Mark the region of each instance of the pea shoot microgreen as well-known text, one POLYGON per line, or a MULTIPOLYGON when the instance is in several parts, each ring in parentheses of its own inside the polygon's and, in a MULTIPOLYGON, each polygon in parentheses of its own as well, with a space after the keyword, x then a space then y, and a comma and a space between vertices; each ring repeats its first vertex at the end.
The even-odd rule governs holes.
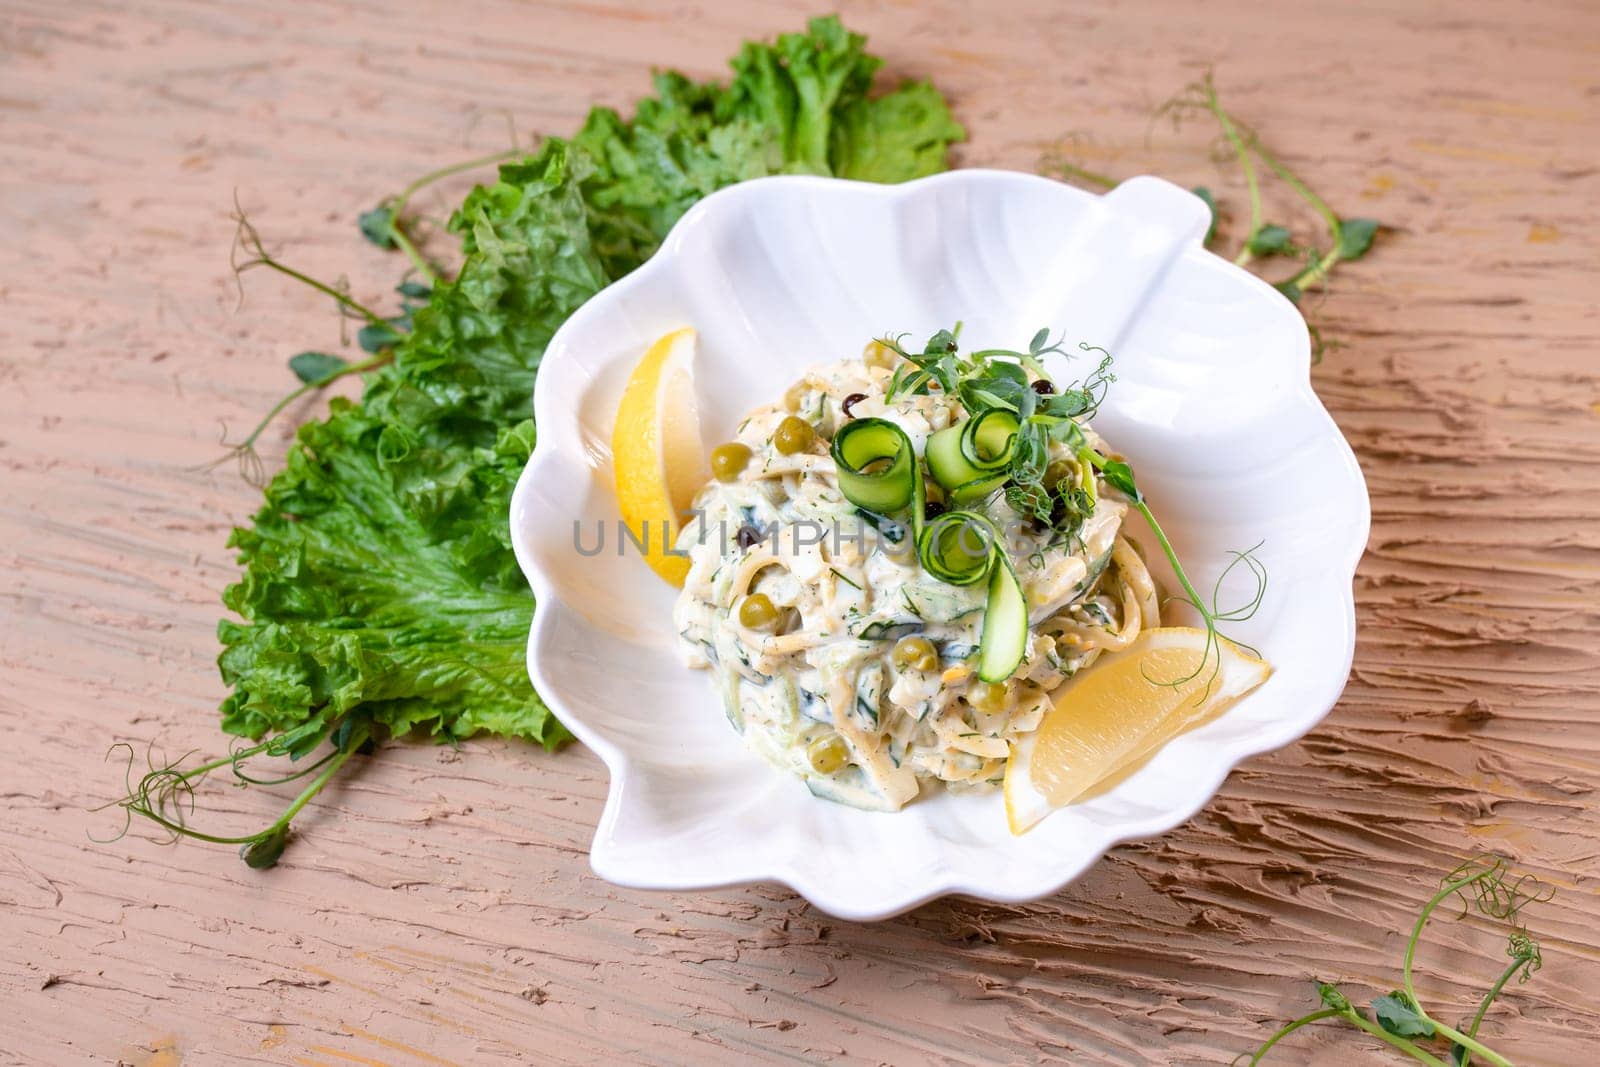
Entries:
POLYGON ((118 832, 100 843, 117 840, 131 831, 134 815, 159 826, 172 842, 183 837, 214 843, 239 846, 240 856, 249 867, 260 869, 275 865, 290 840, 293 819, 332 780, 350 757, 372 750, 373 726, 367 716, 351 715, 329 721, 319 718, 249 747, 236 740, 228 755, 184 770, 181 766, 188 756, 158 765, 152 751, 146 753, 147 770, 136 783, 132 778, 136 756, 134 748, 125 742, 112 746, 111 753, 126 750, 125 796, 101 807, 120 807, 125 821, 118 832), (187 823, 194 810, 196 789, 214 772, 228 767, 237 786, 275 786, 316 776, 295 796, 277 819, 261 830, 244 835, 220 835, 194 829, 187 823), (247 760, 286 758, 292 762, 290 771, 273 777, 258 777, 246 772, 247 760), (319 757, 300 764, 325 743, 331 747, 319 757))
POLYGON ((1222 105, 1210 72, 1159 108, 1157 114, 1170 116, 1175 123, 1194 113, 1205 113, 1214 118, 1246 179, 1249 201, 1249 225, 1234 262, 1244 267, 1254 260, 1278 256, 1304 256, 1305 266, 1273 284, 1292 301, 1299 302, 1304 293, 1322 284, 1338 263, 1363 257, 1370 248, 1381 224, 1370 218, 1345 218, 1336 213, 1320 195, 1263 143, 1254 129, 1227 111, 1222 105), (1288 185, 1324 223, 1328 237, 1328 248, 1302 247, 1295 243, 1287 227, 1265 220, 1257 163, 1288 185))
POLYGON ((1319 981, 1315 985, 1322 1006, 1280 1027, 1251 1053, 1242 1054, 1233 1061, 1255 1067, 1280 1043, 1300 1028, 1325 1020, 1339 1019, 1428 1067, 1467 1067, 1478 1060, 1496 1067, 1510 1067, 1511 1061, 1478 1039, 1479 1029, 1489 1009, 1514 977, 1524 982, 1543 965, 1540 945, 1522 923, 1520 912, 1528 904, 1549 899, 1554 890, 1529 875, 1513 875, 1506 860, 1498 856, 1478 856, 1463 862, 1441 880, 1439 888, 1423 905, 1412 928, 1402 960, 1400 987, 1371 1000, 1371 1014, 1351 1001, 1336 985, 1319 981), (1463 917, 1474 909, 1482 916, 1507 925, 1507 964, 1480 999, 1472 1018, 1460 1028, 1449 1026, 1423 1007, 1414 981, 1414 964, 1422 933, 1438 908, 1453 898, 1461 903, 1463 917), (1448 1052, 1439 1046, 1448 1041, 1448 1052))
POLYGON ((243 274, 257 268, 266 268, 290 278, 333 299, 343 319, 356 319, 372 326, 386 321, 377 312, 350 297, 348 282, 342 278, 332 284, 323 282, 284 263, 267 250, 259 232, 236 200, 232 218, 236 225, 233 244, 230 250, 230 267, 235 279, 240 307, 244 301, 243 274))
POLYGON ((1157 685, 1184 686, 1209 668, 1208 687, 1222 663, 1220 624, 1249 620, 1259 608, 1266 591, 1267 571, 1255 554, 1260 545, 1236 553, 1218 578, 1209 601, 1195 587, 1137 482, 1132 467, 1121 457, 1107 455, 1090 445, 1081 426, 1094 417, 1115 377, 1109 352, 1083 342, 1076 351, 1100 356, 1097 365, 1083 378, 1061 387, 1038 388, 1038 381, 1050 382, 1041 361, 1045 355, 1075 356, 1060 337, 1052 342, 1048 328, 1036 331, 1026 349, 989 348, 959 353, 960 322, 952 329, 936 331, 920 352, 906 348, 903 334, 878 340, 906 360, 893 374, 886 398, 939 391, 959 397, 972 419, 998 408, 1015 416, 1018 424, 1001 493, 1011 509, 1039 529, 1074 538, 1097 505, 1096 475, 1125 497, 1147 522, 1183 591, 1175 598, 1189 604, 1200 616, 1208 637, 1202 658, 1191 673, 1175 679, 1149 679, 1157 685), (1236 607, 1222 609, 1219 600, 1227 577, 1242 565, 1255 579, 1255 590, 1236 607), (1072 477, 1050 477, 1049 445, 1061 444, 1078 464, 1072 477))
MULTIPOLYGON (((1125 496, 1145 520, 1156 539, 1182 590, 1177 599, 1190 605, 1201 617, 1207 636, 1201 659, 1192 672, 1173 679, 1161 680, 1149 678, 1155 684, 1182 687, 1210 667, 1206 688, 1207 693, 1222 664, 1220 624, 1243 622, 1254 616, 1264 599, 1267 586, 1266 567, 1255 554, 1262 543, 1245 550, 1232 552, 1233 559, 1218 575, 1209 601, 1201 597, 1135 479, 1132 469, 1124 460, 1106 457, 1091 449, 1087 456, 1107 483, 1125 496), (1230 574, 1242 564, 1249 570, 1255 582, 1254 592, 1237 606, 1229 609, 1220 608, 1222 588, 1230 574)), ((1256 649, 1235 640, 1239 646, 1256 655, 1256 649)))
MULTIPOLYGON (((1233 257, 1235 264, 1249 266, 1272 260, 1298 261, 1300 265, 1287 275, 1276 278, 1271 284, 1297 305, 1309 291, 1324 287, 1338 264, 1362 258, 1370 250, 1382 224, 1372 218, 1344 217, 1264 143, 1257 132, 1223 106, 1210 71, 1158 108, 1154 118, 1169 118, 1176 126, 1196 115, 1204 115, 1216 122, 1225 151, 1236 162, 1246 186, 1248 207, 1247 225, 1233 257), (1309 244, 1300 243, 1289 226, 1266 218, 1263 195, 1263 179, 1269 175, 1284 183, 1318 217, 1325 231, 1325 240, 1309 244)), ((1114 178, 1059 159, 1048 164, 1069 180, 1108 190, 1118 184, 1114 178)), ((1209 248, 1215 239, 1221 212, 1211 189, 1201 186, 1191 190, 1210 207, 1212 221, 1203 240, 1209 248)), ((1314 357, 1319 358, 1333 344, 1325 343, 1316 327, 1308 323, 1314 342, 1314 357)))
POLYGON ((243 305, 243 273, 264 267, 333 298, 342 322, 360 321, 355 342, 370 358, 355 362, 325 352, 302 352, 290 358, 287 366, 301 384, 272 405, 245 437, 234 443, 224 442, 225 454, 203 466, 205 470, 234 459, 247 483, 260 486, 264 481, 264 467, 255 446, 264 432, 286 409, 306 395, 326 388, 339 379, 371 371, 392 362, 394 346, 411 330, 413 313, 425 304, 442 275, 442 268, 424 258, 419 248, 418 220, 408 210, 412 196, 431 184, 455 175, 513 158, 519 153, 513 150, 441 167, 409 183, 400 193, 383 199, 377 207, 358 216, 358 229, 376 247, 404 252, 416 273, 427 281, 407 277, 395 288, 400 298, 399 312, 387 317, 354 299, 344 278, 329 284, 283 262, 267 250, 259 232, 235 200, 236 231, 230 261, 243 305))
POLYGON ((434 170, 416 179, 395 195, 386 197, 374 208, 358 215, 358 229, 368 241, 381 249, 402 251, 411 262, 414 269, 430 286, 438 282, 442 271, 440 267, 422 255, 417 227, 420 220, 408 211, 411 198, 425 187, 451 176, 512 159, 522 154, 521 150, 513 149, 461 162, 434 170))

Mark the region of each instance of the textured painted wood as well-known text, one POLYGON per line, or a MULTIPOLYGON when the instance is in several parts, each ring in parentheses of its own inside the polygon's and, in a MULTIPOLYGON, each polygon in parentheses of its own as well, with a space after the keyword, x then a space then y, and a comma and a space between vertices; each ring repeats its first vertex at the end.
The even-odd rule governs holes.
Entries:
MULTIPOLYGON (((1199 131, 1146 133, 1151 107, 1211 64, 1230 102, 1349 213, 1378 215, 1395 230, 1312 313, 1338 347, 1313 373, 1319 391, 1356 448, 1373 492, 1373 538, 1357 582, 1361 638, 1349 691, 1325 724, 1299 745, 1248 762, 1199 817, 1160 840, 1119 848, 1068 892, 1028 907, 945 901, 874 927, 835 923, 774 887, 673 896, 614 890, 587 872, 586 844, 604 795, 604 770, 593 756, 478 740, 452 750, 390 746, 315 806, 284 866, 256 874, 219 848, 88 840, 109 830, 118 769, 101 761, 110 742, 217 751, 216 594, 234 573, 225 534, 253 509, 254 493, 229 472, 190 469, 214 454, 219 422, 244 427, 284 389, 287 354, 339 343, 326 303, 254 274, 242 309, 226 266, 234 194, 273 243, 315 274, 348 276, 358 296, 381 298, 396 264, 357 238, 353 216, 418 173, 538 131, 570 131, 593 102, 627 105, 659 62, 710 76, 741 39, 797 26, 798 4, 245 4, 9 1, 0 11, 0 672, 6 772, 0 787, 0 1060, 24 1062, 447 1064, 525 1061, 1223 1062, 1308 1005, 1310 974, 1387 987, 1414 908, 1459 853, 1499 848, 1560 888, 1533 916, 1548 962, 1532 984, 1511 990, 1487 1028, 1526 1062, 1579 1063, 1600 1037, 1596 785, 1600 783, 1600 229, 1600 10, 1583 0, 1493 4, 1014 3, 988 15, 951 1, 845 5, 895 75, 934 76, 973 132, 961 161, 1034 170, 1055 155, 1122 176, 1145 170, 1239 194, 1199 131)), ((1468 925, 1430 936, 1424 988, 1459 1006, 1500 962, 1500 939, 1468 925)), ((1305 1034, 1284 1062, 1348 1062, 1376 1052, 1328 1032, 1305 1034)), ((271 797, 222 789, 210 801, 235 826, 260 821, 271 797)), ((427 198, 442 214, 466 187, 457 181, 427 198)), ((281 455, 288 424, 271 432, 268 462, 281 455)))

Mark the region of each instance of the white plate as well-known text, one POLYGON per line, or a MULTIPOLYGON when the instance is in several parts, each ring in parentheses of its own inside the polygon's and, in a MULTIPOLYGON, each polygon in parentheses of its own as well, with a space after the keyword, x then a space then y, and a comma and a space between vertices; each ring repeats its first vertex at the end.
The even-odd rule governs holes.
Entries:
MULTIPOLYGON (((1355 646, 1351 578, 1367 538, 1370 505, 1355 457, 1309 386, 1309 336, 1297 310, 1267 285, 1200 247, 1209 216, 1198 198, 1162 180, 1142 176, 1098 197, 1053 181, 1017 173, 964 169, 894 187, 801 176, 753 180, 706 197, 677 224, 654 259, 577 310, 547 347, 535 399, 539 444, 513 496, 511 524, 516 553, 539 600, 528 649, 530 677, 551 708, 611 769, 610 791, 590 853, 594 871, 620 886, 684 890, 767 881, 786 883, 829 914, 856 920, 882 919, 949 892, 1012 902, 1047 896, 1073 880, 1115 843, 1162 833, 1198 812, 1238 761, 1298 739, 1328 713, 1344 686, 1355 646), (1257 544, 1271 580, 1259 613, 1226 632, 1261 649, 1277 670, 1266 684, 1219 719, 1168 744, 1147 766, 1105 795, 1060 811, 1023 837, 1009 834, 1000 797, 934 794, 893 815, 860 811, 812 797, 801 781, 768 767, 730 727, 708 674, 681 666, 670 616, 675 593, 633 552, 618 558, 608 442, 616 404, 631 368, 656 336, 686 324, 699 329, 698 387, 708 443, 726 438, 748 409, 777 399, 808 364, 856 355, 871 336, 908 331, 915 342, 960 319, 963 346, 1024 346, 1040 325, 1114 352, 1117 379, 1094 425, 1127 457, 1192 576, 1207 591, 1234 550, 1257 544), (607 524, 606 552, 589 559, 574 549, 575 522, 592 549, 597 521, 607 524)), ((1092 356, 1054 368, 1067 379, 1092 368, 1092 356)), ((1224 590, 1225 605, 1249 590, 1245 580, 1224 590)))

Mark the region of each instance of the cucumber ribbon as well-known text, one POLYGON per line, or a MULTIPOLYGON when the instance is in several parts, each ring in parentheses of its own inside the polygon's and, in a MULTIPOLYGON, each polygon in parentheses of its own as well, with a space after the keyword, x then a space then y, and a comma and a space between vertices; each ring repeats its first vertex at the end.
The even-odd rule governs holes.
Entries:
MULTIPOLYGON (((1028 615, 1022 588, 1004 548, 1001 534, 990 519, 974 511, 955 510, 926 521, 925 491, 920 466, 909 438, 897 424, 881 418, 861 418, 848 423, 836 434, 831 449, 841 493, 856 507, 885 518, 910 507, 913 539, 921 565, 939 580, 959 587, 988 581, 987 601, 979 648, 978 678, 986 682, 1002 682, 1011 676, 1027 651, 1028 615)), ((985 497, 1004 482, 1018 423, 1008 412, 990 411, 932 435, 927 448, 929 468, 958 502, 985 497), (935 460, 936 442, 943 436, 946 444, 939 446, 942 459, 935 460), (954 483, 940 475, 941 466, 954 483)))
POLYGON ((887 517, 910 506, 913 535, 921 531, 925 508, 925 491, 915 451, 905 432, 893 422, 879 418, 854 419, 840 429, 834 439, 831 450, 841 491, 850 503, 877 516, 887 517))
POLYGON ((982 499, 1001 487, 1009 475, 1013 450, 1020 426, 1016 415, 1003 409, 991 408, 975 416, 934 433, 927 442, 926 458, 930 472, 957 505, 966 505, 982 499))
POLYGON ((982 681, 994 683, 1006 681, 1014 672, 1026 653, 1028 633, 1028 613, 1022 588, 1004 548, 1000 533, 991 520, 974 511, 952 511, 941 515, 926 524, 918 539, 918 557, 925 569, 940 580, 959 586, 988 582, 986 609, 980 640, 977 675, 982 681))

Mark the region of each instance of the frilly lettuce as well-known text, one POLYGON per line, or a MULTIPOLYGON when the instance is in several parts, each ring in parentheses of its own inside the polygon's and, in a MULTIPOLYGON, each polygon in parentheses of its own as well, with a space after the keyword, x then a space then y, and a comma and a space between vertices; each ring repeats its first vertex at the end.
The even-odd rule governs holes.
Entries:
POLYGON ((535 443, 531 399, 540 358, 556 329, 583 301, 648 258, 673 223, 700 197, 735 181, 776 173, 815 173, 894 183, 945 169, 947 146, 963 134, 932 86, 915 82, 873 99, 868 92, 879 61, 863 52, 863 38, 828 17, 770 44, 746 43, 734 60, 731 84, 695 83, 674 72, 656 75, 656 95, 640 103, 631 121, 597 108, 571 140, 548 139, 533 157, 501 167, 496 183, 475 189, 449 222, 464 251, 458 276, 435 287, 386 367, 370 375, 360 403, 334 400, 326 419, 303 425, 255 520, 231 535, 244 573, 223 595, 237 617, 219 624, 221 673, 233 690, 221 708, 225 731, 254 738, 336 720, 454 740, 482 731, 556 746, 569 736, 532 689, 525 671, 525 641, 535 605, 512 555, 507 524, 509 494, 535 443))

